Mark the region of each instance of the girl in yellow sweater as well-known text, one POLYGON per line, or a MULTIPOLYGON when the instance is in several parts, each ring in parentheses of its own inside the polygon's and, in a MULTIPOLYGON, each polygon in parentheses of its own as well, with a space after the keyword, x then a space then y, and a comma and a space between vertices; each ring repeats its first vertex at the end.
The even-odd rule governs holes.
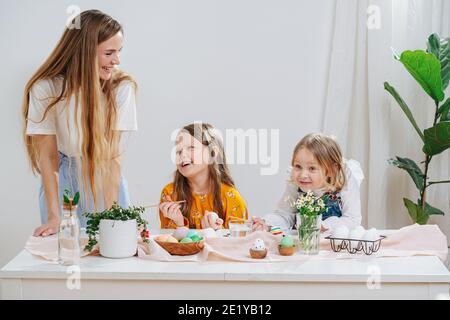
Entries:
POLYGON ((228 222, 234 218, 247 219, 248 215, 246 204, 235 187, 227 165, 222 141, 210 124, 195 123, 186 126, 181 130, 176 139, 176 165, 177 169, 174 175, 174 181, 165 186, 161 193, 160 208, 160 214, 161 228, 174 228, 181 226, 198 229, 209 228, 217 229, 223 227, 228 228, 228 222))

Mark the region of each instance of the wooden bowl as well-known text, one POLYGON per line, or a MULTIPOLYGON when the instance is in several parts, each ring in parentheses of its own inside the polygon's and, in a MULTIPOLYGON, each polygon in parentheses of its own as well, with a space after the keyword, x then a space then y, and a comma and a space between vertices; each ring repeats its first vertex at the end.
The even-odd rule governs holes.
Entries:
POLYGON ((266 257, 268 251, 266 250, 268 249, 260 250, 255 250, 249 249, 251 258, 256 259, 262 259, 266 257))
POLYGON ((196 254, 203 250, 204 246, 204 240, 198 242, 182 243, 163 242, 161 241, 155 240, 159 245, 172 255, 174 255, 183 256, 196 254))
POLYGON ((296 248, 295 246, 291 247, 282 247, 279 245, 278 247, 280 255, 285 256, 290 256, 294 254, 296 250, 296 248))

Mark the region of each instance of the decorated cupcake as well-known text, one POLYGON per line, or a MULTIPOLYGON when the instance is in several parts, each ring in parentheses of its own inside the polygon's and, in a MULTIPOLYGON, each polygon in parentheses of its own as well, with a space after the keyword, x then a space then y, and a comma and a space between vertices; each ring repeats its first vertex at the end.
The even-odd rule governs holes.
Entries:
POLYGON ((287 256, 293 255, 295 252, 295 245, 293 239, 290 235, 285 235, 281 240, 278 247, 280 255, 287 256))
POLYGON ((262 259, 266 257, 267 253, 267 249, 263 240, 258 238, 255 241, 250 249, 250 256, 255 259, 262 259))

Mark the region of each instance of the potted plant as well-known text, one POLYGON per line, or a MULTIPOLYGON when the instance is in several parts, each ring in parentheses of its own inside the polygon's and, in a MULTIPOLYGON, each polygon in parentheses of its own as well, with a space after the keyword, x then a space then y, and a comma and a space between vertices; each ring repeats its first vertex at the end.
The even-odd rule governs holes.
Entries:
POLYGON ((87 217, 87 225, 86 232, 89 237, 89 241, 85 248, 86 251, 91 251, 97 243, 98 236, 99 250, 101 255, 110 258, 123 258, 135 255, 137 248, 137 229, 141 230, 141 236, 144 242, 148 242, 147 235, 147 222, 140 216, 146 209, 143 207, 130 207, 125 209, 114 203, 110 209, 97 213, 87 213, 83 214, 87 217))
POLYGON ((450 38, 442 39, 436 34, 432 34, 428 39, 427 50, 404 51, 400 56, 394 53, 395 58, 400 61, 428 95, 433 99, 435 107, 433 125, 422 131, 417 124, 409 107, 397 92, 388 82, 384 82, 384 87, 394 98, 403 111, 423 143, 422 151, 424 152, 423 171, 414 160, 398 157, 388 160, 391 164, 405 171, 409 174, 418 190, 419 196, 417 202, 403 197, 404 203, 413 222, 426 225, 430 215, 444 215, 444 212, 432 206, 426 201, 427 190, 431 185, 450 183, 450 180, 429 181, 428 173, 430 164, 433 157, 441 153, 450 147, 450 98, 445 100, 444 90, 448 87, 450 76, 450 38))
POLYGON ((298 229, 299 235, 300 247, 303 253, 308 254, 316 254, 319 252, 320 244, 320 232, 323 213, 327 212, 327 209, 325 205, 325 201, 328 196, 316 197, 311 190, 309 192, 300 196, 292 205, 298 210, 299 221, 299 225, 298 229))

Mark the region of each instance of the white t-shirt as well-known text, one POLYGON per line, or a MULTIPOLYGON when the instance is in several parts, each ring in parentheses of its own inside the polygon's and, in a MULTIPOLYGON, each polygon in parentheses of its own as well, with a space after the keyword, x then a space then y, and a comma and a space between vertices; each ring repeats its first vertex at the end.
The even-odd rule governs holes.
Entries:
MULTIPOLYGON (((49 103, 60 94, 63 80, 60 76, 53 79, 46 79, 40 80, 32 86, 29 96, 29 102, 27 126, 26 131, 27 135, 56 135, 58 150, 68 156, 75 156, 80 155, 82 142, 81 113, 81 106, 78 107, 77 116, 75 114, 75 98, 71 97, 69 104, 66 105, 64 100, 57 103, 47 114, 44 120, 40 122, 49 103), (78 128, 79 134, 77 134, 77 127, 76 123, 79 123, 78 128)), ((124 81, 119 85, 116 95, 117 109, 118 107, 116 130, 123 131, 137 131, 135 94, 133 85, 128 81, 124 81)))

